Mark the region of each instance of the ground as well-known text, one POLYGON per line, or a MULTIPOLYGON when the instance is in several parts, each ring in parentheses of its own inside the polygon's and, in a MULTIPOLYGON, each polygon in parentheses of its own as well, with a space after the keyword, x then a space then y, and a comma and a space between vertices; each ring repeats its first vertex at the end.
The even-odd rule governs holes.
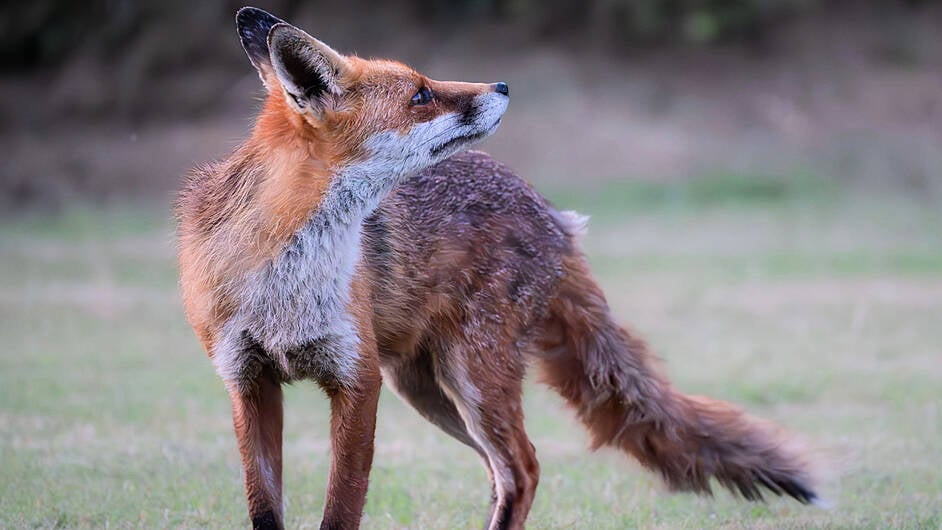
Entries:
MULTIPOLYGON (((822 464, 822 493, 835 505, 829 512, 780 499, 753 505, 720 491, 712 498, 668 494, 657 478, 615 452, 587 453, 587 437, 557 396, 532 381, 526 388, 527 425, 542 464, 542 479, 529 521, 531 528, 940 528, 942 517, 942 207, 928 199, 850 191, 812 179, 735 175, 706 177, 679 184, 608 184, 592 190, 546 189, 558 205, 594 215, 585 247, 620 319, 646 335, 664 360, 664 368, 681 389, 734 401, 755 414, 781 422, 799 435, 822 464)), ((0 226, 0 418, 0 527, 75 528, 135 527, 230 528, 248 525, 227 395, 184 319, 176 287, 170 214, 160 208, 109 207, 105 212, 75 206, 55 217, 29 217, 0 226)), ((488 494, 487 478, 474 453, 442 434, 385 390, 380 405, 375 462, 364 528, 477 528, 482 525, 488 494)), ((295 384, 286 392, 285 483, 288 528, 315 528, 319 522, 328 463, 327 400, 312 384, 295 384)))

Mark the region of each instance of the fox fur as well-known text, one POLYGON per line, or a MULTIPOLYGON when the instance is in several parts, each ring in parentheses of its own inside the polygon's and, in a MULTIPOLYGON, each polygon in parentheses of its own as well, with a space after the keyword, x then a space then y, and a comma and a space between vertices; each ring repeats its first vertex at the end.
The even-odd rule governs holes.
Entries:
POLYGON ((536 364, 545 382, 565 397, 592 435, 593 445, 618 448, 661 475, 672 489, 709 493, 711 479, 751 500, 761 499, 763 490, 808 502, 816 500, 809 466, 776 427, 753 419, 729 404, 677 392, 655 367, 646 343, 617 323, 579 248, 578 237, 585 229, 585 218, 558 210, 516 174, 484 153, 461 150, 495 131, 510 99, 507 84, 447 83, 432 80, 399 63, 344 56, 295 27, 255 8, 244 8, 237 14, 238 35, 269 93, 250 138, 226 160, 194 170, 181 189, 177 205, 181 286, 187 316, 230 394, 250 517, 254 528, 282 528, 282 384, 299 380, 317 381, 330 397, 332 458, 322 528, 358 528, 372 460, 377 399, 382 381, 433 424, 479 453, 492 479, 492 501, 486 528, 523 528, 539 479, 539 464, 524 427, 520 387, 528 364, 536 364))

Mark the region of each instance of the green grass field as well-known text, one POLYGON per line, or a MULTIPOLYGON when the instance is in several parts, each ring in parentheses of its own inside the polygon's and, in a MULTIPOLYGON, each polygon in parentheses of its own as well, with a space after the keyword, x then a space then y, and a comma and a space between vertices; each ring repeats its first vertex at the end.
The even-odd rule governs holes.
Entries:
MULTIPOLYGON (((615 452, 586 453, 586 436, 558 397, 534 383, 526 391, 527 424, 543 466, 542 479, 529 521, 531 528, 942 528, 942 208, 938 201, 844 191, 812 180, 715 177, 683 185, 615 185, 590 191, 552 190, 557 204, 594 215, 585 247, 619 317, 650 338, 679 388, 734 401, 754 413, 783 423, 802 436, 823 463, 824 493, 835 505, 830 512, 779 499, 752 505, 719 491, 713 499, 669 494, 655 477, 615 452)), ((2 225, 0 235, 0 528, 232 528, 248 526, 227 394, 184 320, 177 292, 171 223, 163 211, 76 209, 54 217, 30 217, 2 225)), ((375 462, 364 528, 477 528, 482 525, 488 493, 487 478, 474 453, 439 432, 385 391, 380 404, 375 462)), ((327 400, 313 384, 296 384, 286 394, 285 485, 288 528, 318 527, 329 457, 327 400)))

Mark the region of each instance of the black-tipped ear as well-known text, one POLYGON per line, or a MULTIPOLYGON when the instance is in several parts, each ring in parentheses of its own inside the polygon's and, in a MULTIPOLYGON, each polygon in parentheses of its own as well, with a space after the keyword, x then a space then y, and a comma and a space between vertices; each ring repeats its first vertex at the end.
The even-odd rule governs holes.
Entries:
POLYGON ((343 79, 350 67, 346 59, 330 47, 299 29, 287 23, 279 23, 272 27, 268 36, 268 44, 273 69, 289 100, 301 111, 310 108, 316 111, 321 109, 334 96, 343 94, 343 79))
POLYGON ((274 74, 271 62, 268 41, 269 32, 274 25, 285 22, 263 10, 252 7, 243 7, 238 11, 236 16, 237 28, 242 46, 250 60, 257 70, 264 84, 271 90, 271 78, 274 74))

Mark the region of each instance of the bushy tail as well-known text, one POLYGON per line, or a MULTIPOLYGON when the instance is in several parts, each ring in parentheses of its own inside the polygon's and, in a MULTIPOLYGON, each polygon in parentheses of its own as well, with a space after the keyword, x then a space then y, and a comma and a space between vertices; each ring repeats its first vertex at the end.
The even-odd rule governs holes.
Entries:
POLYGON ((542 338, 540 360, 543 380, 557 390, 574 408, 591 433, 594 447, 613 446, 633 455, 647 468, 659 472, 671 489, 711 494, 710 479, 715 478, 720 484, 750 500, 762 500, 763 487, 777 495, 786 494, 803 503, 816 502, 809 466, 794 449, 789 447, 787 437, 774 425, 752 418, 728 403, 678 393, 656 369, 646 344, 613 322, 604 296, 590 275, 583 256, 575 255, 568 258, 559 294, 552 304, 542 338))

